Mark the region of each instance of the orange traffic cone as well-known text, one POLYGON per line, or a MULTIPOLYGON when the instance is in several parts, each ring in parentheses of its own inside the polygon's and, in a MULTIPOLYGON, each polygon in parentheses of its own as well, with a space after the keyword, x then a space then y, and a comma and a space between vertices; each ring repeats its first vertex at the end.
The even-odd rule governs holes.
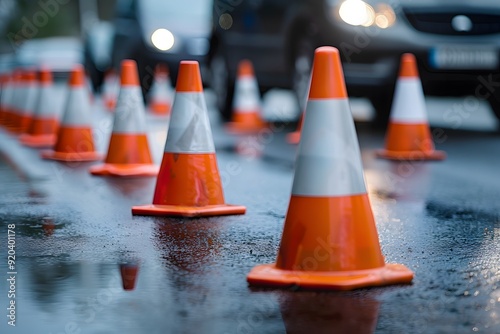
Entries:
POLYGON ((39 78, 39 93, 32 122, 26 134, 21 135, 20 140, 21 143, 27 146, 34 147, 42 147, 53 146, 57 140, 56 136, 59 124, 59 120, 62 110, 59 110, 59 105, 55 98, 55 91, 54 91, 52 74, 49 69, 40 69, 39 78))
POLYGON ((149 103, 148 107, 150 111, 154 114, 159 115, 168 115, 171 109, 173 94, 173 90, 169 74, 168 68, 162 64, 158 64, 155 69, 154 78, 149 95, 149 103))
POLYGON ((34 109, 36 104, 38 92, 38 84, 36 74, 33 70, 27 70, 22 73, 20 80, 19 94, 16 106, 17 112, 14 116, 12 126, 10 130, 15 133, 25 133, 30 125, 33 117, 34 109))
POLYGON ((105 107, 108 111, 113 111, 116 105, 118 93, 120 88, 119 79, 114 70, 110 69, 105 75, 103 84, 102 89, 102 97, 103 103, 105 107))
POLYGON ((101 155, 95 151, 94 141, 92 131, 91 111, 88 91, 85 85, 85 75, 82 65, 76 65, 72 70, 69 81, 69 95, 67 99, 65 109, 60 128, 59 128, 54 150, 41 152, 42 158, 63 161, 92 161, 101 159, 101 155))
POLYGON ((406 53, 402 56, 399 77, 396 84, 394 99, 391 111, 390 119, 385 141, 385 149, 376 152, 379 157, 396 160, 442 160, 447 156, 444 152, 435 150, 427 118, 424 95, 419 77, 415 58, 413 54, 406 53))
POLYGON ((114 120, 113 131, 110 140, 107 156, 103 165, 90 167, 90 172, 95 175, 126 176, 152 176, 157 175, 159 167, 153 164, 150 152, 146 130, 145 112, 142 98, 142 94, 139 82, 136 64, 134 60, 124 60, 121 65, 121 89, 118 98, 114 116, 114 120))
POLYGON ((252 64, 249 60, 243 60, 239 63, 238 74, 235 85, 233 107, 233 120, 226 125, 228 132, 236 134, 255 133, 267 126, 261 117, 261 106, 260 95, 252 64))
POLYGON ((122 280, 122 285, 124 290, 129 291, 134 290, 138 274, 139 266, 136 264, 120 264, 120 272, 122 280))
POLYGON ((198 61, 181 61, 180 65, 176 90, 164 154, 157 182, 152 205, 138 206, 131 207, 133 215, 184 216, 188 217, 239 214, 245 213, 245 207, 225 204, 222 185, 217 164, 216 156, 199 69, 198 61))
POLYGON ((412 282, 413 272, 400 264, 386 264, 381 252, 375 223, 365 185, 360 152, 353 120, 350 109, 338 49, 331 47, 320 47, 315 51, 312 79, 303 127, 302 136, 298 149, 292 193, 276 263, 257 266, 248 274, 247 279, 251 285, 276 286, 297 286, 305 288, 346 290, 364 287, 412 282))

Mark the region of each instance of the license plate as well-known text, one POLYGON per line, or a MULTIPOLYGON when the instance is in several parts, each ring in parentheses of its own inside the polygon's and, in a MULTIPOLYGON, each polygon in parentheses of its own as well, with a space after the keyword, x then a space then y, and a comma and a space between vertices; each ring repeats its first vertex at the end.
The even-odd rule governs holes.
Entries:
POLYGON ((474 47, 452 46, 440 46, 431 50, 430 55, 430 65, 439 69, 469 70, 486 69, 495 69, 498 67, 499 59, 497 50, 493 48, 480 46, 474 47))

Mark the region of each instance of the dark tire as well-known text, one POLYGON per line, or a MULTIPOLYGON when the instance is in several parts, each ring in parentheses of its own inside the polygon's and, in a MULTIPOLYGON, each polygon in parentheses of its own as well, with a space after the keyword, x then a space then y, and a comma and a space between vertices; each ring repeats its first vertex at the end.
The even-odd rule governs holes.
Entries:
POLYGON ((223 120, 230 120, 232 115, 232 107, 234 91, 234 81, 230 77, 229 71, 226 60, 220 48, 217 48, 213 54, 209 62, 210 76, 209 86, 212 88, 216 97, 216 105, 221 114, 223 120))
POLYGON ((378 94, 370 96, 370 100, 375 110, 375 116, 372 122, 373 127, 376 129, 385 129, 387 126, 389 120, 393 97, 393 88, 389 87, 382 91, 378 94))

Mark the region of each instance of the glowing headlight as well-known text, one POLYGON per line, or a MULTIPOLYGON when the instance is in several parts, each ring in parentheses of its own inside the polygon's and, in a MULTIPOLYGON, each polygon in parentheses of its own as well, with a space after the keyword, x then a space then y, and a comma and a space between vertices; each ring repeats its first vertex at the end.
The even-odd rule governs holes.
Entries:
POLYGON ((355 26, 363 26, 367 27, 375 25, 383 29, 387 28, 393 25, 396 19, 396 16, 391 6, 381 3, 376 6, 376 10, 369 4, 361 0, 345 0, 341 5, 339 9, 339 17, 346 23, 355 26))
POLYGON ((339 14, 342 20, 347 23, 351 25, 356 26, 362 25, 363 26, 369 26, 374 23, 375 17, 375 13, 374 9, 370 5, 365 2, 361 0, 345 0, 341 5, 339 9, 339 14))
POLYGON ((151 37, 151 41, 154 46, 160 50, 165 51, 171 49, 174 44, 175 41, 174 36, 169 30, 165 29, 157 29, 152 33, 151 37))

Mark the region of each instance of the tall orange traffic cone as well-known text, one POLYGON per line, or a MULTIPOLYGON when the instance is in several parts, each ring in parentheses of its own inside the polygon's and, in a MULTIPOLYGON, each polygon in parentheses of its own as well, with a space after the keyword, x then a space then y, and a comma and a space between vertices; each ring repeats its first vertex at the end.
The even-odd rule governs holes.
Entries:
POLYGON ((159 115, 168 115, 171 109, 173 94, 173 90, 169 74, 168 68, 163 64, 158 64, 155 69, 154 77, 152 85, 149 94, 149 100, 148 107, 150 111, 154 114, 159 115))
POLYGON ((181 61, 178 74, 175 97, 166 141, 165 150, 157 181, 152 205, 138 206, 131 207, 133 215, 184 216, 188 217, 239 214, 245 213, 245 207, 225 204, 222 185, 217 164, 216 156, 201 79, 198 61, 181 61))
POLYGON ((54 147, 54 150, 41 152, 42 158, 63 161, 89 161, 100 160, 102 156, 95 149, 92 128, 91 110, 88 91, 85 85, 85 75, 82 65, 76 65, 72 70, 69 81, 69 94, 66 103, 61 125, 58 131, 57 140, 54 147))
POLYGON ((311 86, 303 125, 302 138, 299 144, 292 192, 277 260, 275 264, 261 265, 253 268, 246 278, 251 285, 276 286, 297 286, 305 288, 347 290, 363 287, 412 282, 413 273, 401 264, 386 264, 381 252, 375 223, 365 185, 360 152, 346 90, 338 50, 332 47, 319 47, 315 53, 311 86))
POLYGON ((52 73, 47 68, 41 68, 39 75, 39 93, 32 122, 26 134, 21 135, 20 142, 25 145, 32 147, 40 147, 53 146, 57 140, 56 136, 59 124, 59 119, 61 115, 60 104, 57 103, 54 91, 52 73))
POLYGON ((124 290, 129 291, 134 290, 138 274, 139 268, 140 267, 136 264, 120 264, 120 273, 122 280, 122 285, 124 290))
POLYGON ((15 133, 23 133, 27 132, 28 128, 31 123, 37 99, 38 91, 38 84, 35 71, 31 70, 24 70, 21 76, 20 83, 20 89, 21 93, 18 95, 17 111, 13 120, 11 131, 15 133))
POLYGON ((120 84, 119 79, 117 75, 113 69, 106 72, 103 83, 102 90, 102 100, 105 107, 108 111, 113 111, 116 105, 118 93, 120 88, 120 84))
POLYGON ((261 119, 261 106, 260 95, 257 81, 254 74, 252 63, 248 60, 242 60, 239 64, 237 77, 234 90, 233 113, 232 120, 226 125, 226 129, 231 133, 238 134, 253 133, 257 132, 266 126, 265 122, 261 119))
POLYGON ((385 149, 376 152, 379 157, 396 160, 443 160, 447 155, 442 151, 435 150, 428 122, 424 96, 421 83, 418 72, 415 58, 413 54, 407 53, 402 55, 399 76, 396 85, 394 99, 391 111, 389 123, 385 141, 385 149))
POLYGON ((94 175, 127 176, 153 176, 157 174, 159 167, 153 164, 150 152, 146 130, 145 112, 142 98, 142 94, 139 82, 136 64, 134 60, 124 60, 121 65, 121 87, 115 110, 113 130, 110 140, 107 156, 103 165, 90 167, 90 172, 94 175))

